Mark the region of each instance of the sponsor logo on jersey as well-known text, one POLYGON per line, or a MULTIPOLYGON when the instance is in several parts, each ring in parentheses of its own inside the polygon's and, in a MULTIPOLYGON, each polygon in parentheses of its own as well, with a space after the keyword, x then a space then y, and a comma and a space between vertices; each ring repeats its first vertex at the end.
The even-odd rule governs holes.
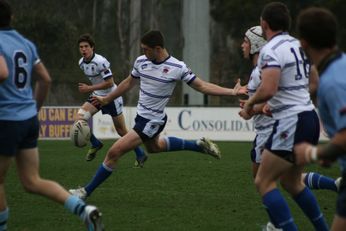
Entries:
POLYGON ((168 67, 164 67, 162 72, 165 74, 169 72, 170 69, 168 67))

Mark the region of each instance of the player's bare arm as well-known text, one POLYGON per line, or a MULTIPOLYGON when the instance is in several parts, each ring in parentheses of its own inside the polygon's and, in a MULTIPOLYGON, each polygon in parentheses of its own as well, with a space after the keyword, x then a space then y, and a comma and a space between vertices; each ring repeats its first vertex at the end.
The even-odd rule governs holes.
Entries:
POLYGON ((3 56, 0 55, 0 83, 4 81, 8 78, 9 73, 8 69, 7 64, 3 56))
POLYGON ((42 62, 40 62, 34 66, 34 71, 37 75, 37 79, 36 83, 34 96, 37 102, 37 110, 39 111, 47 95, 52 81, 47 69, 46 68, 42 62))
POLYGON ((238 94, 239 90, 241 87, 240 83, 240 79, 238 79, 236 84, 234 88, 228 88, 222 87, 218 85, 204 81, 201 79, 197 77, 196 78, 190 85, 191 87, 200 92, 208 95, 227 96, 234 96, 238 94))
POLYGON ((96 90, 100 90, 107 89, 113 86, 114 85, 114 81, 112 77, 108 77, 110 78, 106 78, 105 81, 102 82, 97 84, 91 85, 90 85, 83 83, 78 83, 78 86, 79 92, 84 93, 88 93, 92 92, 96 90))
POLYGON ((97 104, 106 105, 107 104, 113 100, 124 94, 129 90, 139 81, 130 75, 120 83, 117 88, 106 96, 105 97, 97 96, 93 96, 92 98, 92 102, 93 104, 97 104))

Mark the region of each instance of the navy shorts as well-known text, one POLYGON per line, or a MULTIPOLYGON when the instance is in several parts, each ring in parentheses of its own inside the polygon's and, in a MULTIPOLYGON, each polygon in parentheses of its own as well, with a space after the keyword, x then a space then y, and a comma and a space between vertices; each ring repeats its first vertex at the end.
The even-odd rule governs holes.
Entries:
POLYGON ((167 121, 167 115, 161 120, 150 120, 143 117, 137 114, 136 118, 135 119, 135 124, 133 128, 136 132, 141 138, 143 142, 147 140, 152 139, 159 135, 161 133, 165 126, 167 121))
POLYGON ((307 142, 315 145, 318 143, 320 132, 320 124, 319 119, 316 112, 314 110, 310 111, 305 111, 295 115, 285 118, 277 120, 276 121, 273 127, 272 133, 268 139, 265 147, 274 154, 290 162, 294 163, 294 159, 293 150, 295 144, 303 142, 307 142))
POLYGON ((22 121, 8 121, 0 120, 0 155, 10 156, 14 156, 19 150, 24 149, 28 149, 37 147, 37 142, 39 135, 39 122, 36 115, 32 118, 22 121))
MULTIPOLYGON (((115 117, 122 114, 123 110, 123 101, 122 97, 118 97, 113 101, 106 105, 102 106, 101 105, 95 106, 98 110, 101 110, 102 114, 107 114, 113 117, 115 117)), ((87 102, 91 103, 91 99, 92 95, 88 98, 87 102)))

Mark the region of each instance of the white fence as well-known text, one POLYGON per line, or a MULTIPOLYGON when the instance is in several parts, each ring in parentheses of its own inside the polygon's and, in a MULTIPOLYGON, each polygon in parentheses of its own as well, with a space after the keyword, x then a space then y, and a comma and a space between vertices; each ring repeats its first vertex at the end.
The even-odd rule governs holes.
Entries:
MULTIPOLYGON (((255 135, 252 120, 244 121, 238 114, 240 108, 209 107, 207 108, 199 107, 170 107, 165 109, 169 119, 162 134, 170 136, 175 136, 187 139, 197 139, 204 136, 217 141, 252 141, 255 135)), ((43 107, 39 113, 40 127, 40 139, 69 139, 69 131, 70 127, 75 120, 78 109, 78 107, 43 107)), ((96 137, 103 139, 113 139, 119 137, 113 125, 112 118, 108 115, 104 115, 100 112, 94 115, 89 123, 96 137)), ((124 107, 123 111, 126 123, 128 128, 132 128, 134 124, 134 119, 136 115, 136 107, 124 107)), ((320 139, 325 140, 327 139, 322 131, 320 139)))

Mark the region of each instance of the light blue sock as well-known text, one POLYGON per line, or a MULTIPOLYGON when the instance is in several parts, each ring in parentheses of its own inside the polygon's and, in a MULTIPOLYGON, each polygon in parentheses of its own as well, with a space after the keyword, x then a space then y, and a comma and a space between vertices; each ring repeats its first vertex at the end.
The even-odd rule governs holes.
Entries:
POLYGON ((263 196, 262 201, 266 209, 269 211, 270 217, 273 221, 273 224, 279 228, 280 228, 286 231, 296 231, 298 230, 294 222, 292 217, 288 206, 286 202, 283 198, 279 190, 277 189, 273 189, 273 190, 267 193, 263 196))
POLYGON ((165 138, 167 145, 167 151, 174 151, 185 150, 189 150, 199 152, 203 152, 202 148, 199 146, 198 146, 196 141, 192 141, 186 140, 180 138, 174 137, 165 137, 165 138))
POLYGON ((101 145, 101 141, 100 141, 95 137, 93 133, 91 133, 90 140, 90 141, 92 145, 92 147, 97 147, 101 145))
POLYGON ((134 149, 136 155, 136 159, 141 159, 144 155, 144 150, 140 147, 139 146, 134 149))
POLYGON ((77 215, 81 217, 83 212, 86 205, 84 201, 76 196, 71 195, 71 196, 68 197, 64 204, 64 207, 72 213, 77 215))
POLYGON ((113 170, 105 165, 103 162, 98 169, 96 173, 91 182, 84 187, 86 192, 87 192, 87 196, 88 196, 102 183, 112 174, 113 170))
POLYGON ((9 210, 7 207, 6 209, 0 212, 0 231, 6 231, 7 229, 7 223, 9 216, 9 210))
POLYGON ((337 187, 335 183, 335 180, 329 177, 324 176, 317 173, 312 172, 308 172, 310 173, 307 173, 304 179, 304 182, 307 187, 311 189, 328 189, 337 192, 337 187))
POLYGON ((322 213, 321 212, 316 199, 310 190, 306 187, 298 195, 294 197, 294 199, 299 206, 314 225, 316 231, 329 231, 328 226, 326 222, 322 213))

